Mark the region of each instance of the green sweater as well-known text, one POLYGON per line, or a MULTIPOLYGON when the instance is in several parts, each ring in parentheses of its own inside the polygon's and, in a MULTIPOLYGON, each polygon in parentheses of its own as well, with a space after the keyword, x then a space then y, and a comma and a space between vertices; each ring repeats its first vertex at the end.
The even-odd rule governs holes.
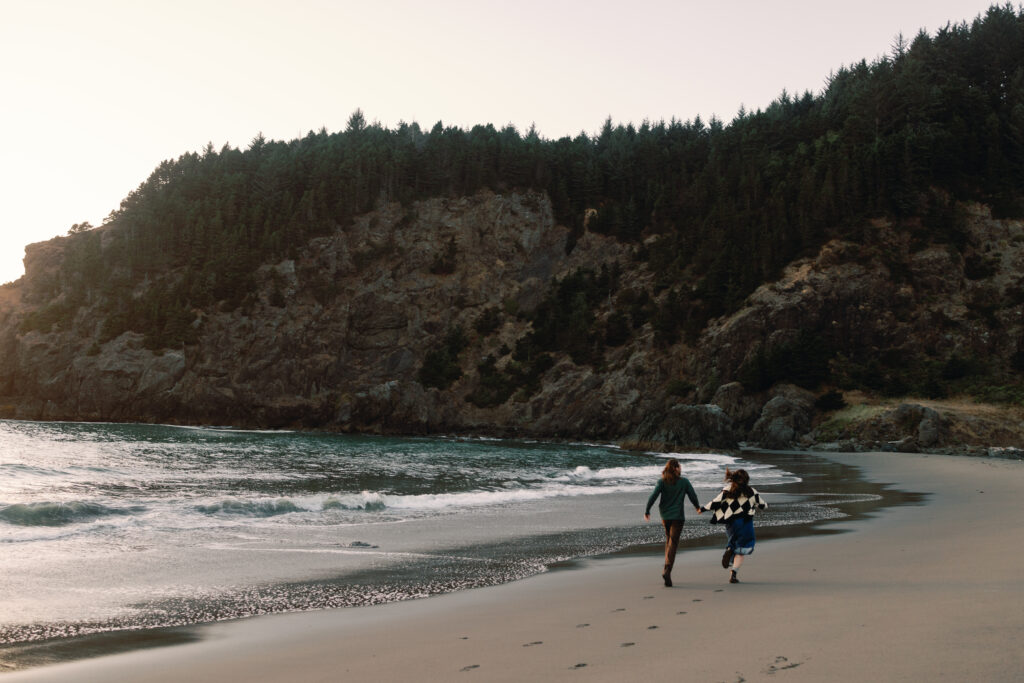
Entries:
POLYGON ((688 497, 695 508, 699 507, 695 491, 687 478, 681 477, 674 483, 669 483, 663 479, 659 480, 653 492, 647 502, 645 514, 649 514, 654 502, 660 495, 659 510, 662 519, 673 520, 685 520, 684 507, 684 498, 688 497))

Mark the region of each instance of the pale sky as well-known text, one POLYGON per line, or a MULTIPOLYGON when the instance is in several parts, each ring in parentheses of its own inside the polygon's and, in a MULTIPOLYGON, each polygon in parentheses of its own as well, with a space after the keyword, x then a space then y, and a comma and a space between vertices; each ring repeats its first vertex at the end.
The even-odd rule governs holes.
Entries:
POLYGON ((828 74, 841 66, 886 54, 900 31, 909 41, 922 28, 932 34, 948 22, 971 21, 993 3, 979 0, 864 0, 840 4, 824 0, 639 0, 613 2, 605 0, 344 0, 0 0, 0 127, 6 139, 0 157, 0 284, 21 277, 24 245, 64 234, 74 222, 98 224, 163 161, 212 144, 244 148, 260 131, 269 139, 290 140, 317 129, 342 130, 355 108, 387 127, 414 120, 427 130, 438 121, 467 128, 479 123, 512 124, 523 132, 533 123, 545 139, 598 131, 609 115, 617 123, 718 117, 729 123, 742 103, 750 111, 765 107, 783 91, 820 93, 828 74))

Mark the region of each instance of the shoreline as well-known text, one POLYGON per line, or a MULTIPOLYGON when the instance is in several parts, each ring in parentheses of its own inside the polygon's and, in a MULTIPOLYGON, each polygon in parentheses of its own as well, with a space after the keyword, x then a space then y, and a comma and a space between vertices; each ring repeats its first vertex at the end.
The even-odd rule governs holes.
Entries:
MULTIPOLYGON (((627 452, 665 455, 676 452, 701 452, 725 454, 768 453, 811 455, 883 453, 911 454, 1000 459, 1024 461, 1024 445, 979 445, 985 442, 951 442, 922 447, 912 438, 885 441, 852 437, 839 440, 796 440, 787 449, 774 449, 743 441, 728 447, 700 446, 636 439, 631 436, 568 438, 557 434, 527 433, 516 427, 495 427, 457 431, 446 430, 415 433, 398 430, 345 430, 330 426, 312 427, 294 424, 277 427, 257 422, 243 422, 235 424, 207 424, 190 421, 174 421, 170 419, 89 419, 69 417, 50 419, 2 414, 4 397, 0 397, 0 421, 111 425, 140 425, 216 431, 317 434, 368 437, 426 438, 461 440, 488 440, 557 443, 573 445, 597 445, 611 447, 627 452)), ((1013 435, 1014 439, 1024 439, 1024 411, 997 403, 978 403, 978 408, 1020 414, 1013 420, 1022 427, 1013 435)), ((907 401, 917 405, 942 406, 941 401, 904 398, 887 401, 891 406, 907 401)))
POLYGON ((1017 645, 1024 632, 1022 573, 1015 557, 1024 531, 995 524, 1024 492, 1024 465, 1016 461, 908 454, 825 454, 816 456, 857 467, 866 480, 929 493, 923 505, 889 507, 876 516, 828 523, 830 531, 852 531, 773 540, 765 534, 741 574, 742 584, 729 585, 718 562, 719 549, 682 549, 678 557, 674 589, 661 587, 658 562, 649 555, 581 559, 572 570, 549 572, 511 583, 380 606, 274 615, 198 627, 200 640, 184 644, 53 665, 3 675, 8 681, 195 680, 241 679, 318 681, 350 676, 353 680, 388 680, 413 676, 428 681, 464 676, 484 680, 561 680, 569 674, 598 682, 687 672, 690 680, 759 680, 769 676, 795 681, 846 680, 907 680, 929 676, 960 680, 1010 680, 1024 676, 1024 658, 1017 645))
MULTIPOLYGON (((757 463, 797 474, 796 481, 762 485, 760 489, 774 501, 771 517, 761 520, 759 533, 762 539, 788 538, 836 533, 830 527, 839 519, 857 519, 893 505, 915 504, 920 501, 921 495, 865 483, 849 468, 798 452, 749 452, 743 455, 749 466, 757 467, 757 463)), ((278 613, 312 612, 322 607, 306 607, 189 623, 97 629, 91 624, 77 634, 41 639, 28 639, 0 645, 0 675, 84 659, 203 640, 207 626, 278 613)), ((415 598, 431 597, 518 581, 543 573, 581 567, 590 560, 619 557, 655 557, 663 552, 660 524, 641 524, 637 518, 636 524, 606 529, 619 541, 627 540, 616 533, 631 527, 636 528, 628 545, 613 544, 606 550, 552 559, 528 574, 469 586, 452 587, 415 598)), ((709 517, 697 518, 691 515, 680 543, 680 551, 720 548, 721 529, 708 524, 709 517)), ((647 491, 618 499, 617 505, 637 509, 627 517, 639 516, 647 491)), ((482 545, 473 544, 450 549, 457 556, 477 556, 482 545)), ((571 506, 561 513, 595 513, 595 509, 586 506, 573 512, 571 506)), ((718 490, 717 481, 714 490, 702 487, 703 497, 710 499, 718 490)), ((378 581, 394 581, 395 576, 378 576, 378 581)), ((617 508, 615 519, 621 524, 623 511, 617 508)), ((397 598, 385 602, 405 602, 410 598, 397 598)), ((279 587, 284 589, 298 584, 286 582, 279 587)), ((346 610, 361 606, 356 604, 343 605, 346 610)), ((499 557, 485 551, 482 556, 499 557)), ((329 583, 345 579, 334 578, 329 583)))

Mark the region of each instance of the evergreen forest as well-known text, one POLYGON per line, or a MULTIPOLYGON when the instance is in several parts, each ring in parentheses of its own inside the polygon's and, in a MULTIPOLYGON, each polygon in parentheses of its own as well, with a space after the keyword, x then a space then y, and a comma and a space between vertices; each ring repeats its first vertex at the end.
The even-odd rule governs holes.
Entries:
MULTIPOLYGON (((386 203, 524 189, 543 191, 550 197, 558 221, 578 237, 586 228, 637 245, 637 253, 659 277, 665 310, 653 320, 665 339, 697 335, 709 318, 733 311, 755 287, 775 276, 785 264, 836 236, 854 239, 868 217, 917 218, 935 241, 957 245, 956 202, 971 200, 987 203, 998 217, 1024 216, 1024 10, 995 5, 972 23, 950 24, 934 33, 895 38, 888 56, 841 67, 829 75, 820 94, 783 92, 765 110, 742 111, 729 123, 716 118, 617 124, 608 119, 599 132, 552 140, 509 126, 478 125, 468 130, 437 123, 427 130, 413 122, 385 128, 354 112, 341 132, 318 131, 288 142, 255 137, 246 149, 212 147, 164 162, 107 217, 119 228, 106 244, 95 230, 73 229, 63 270, 53 288, 74 293, 27 318, 28 328, 49 329, 87 300, 105 299, 110 309, 101 338, 110 339, 129 329, 144 333, 152 348, 189 343, 195 310, 213 306, 230 309, 243 304, 257 266, 287 258, 308 240, 345 227, 353 218, 386 203), (137 298, 138 285, 174 268, 183 273, 174 286, 150 288, 137 298)), ((539 320, 534 341, 587 360, 588 350, 549 334, 539 320)), ((619 320, 605 342, 614 346, 630 329, 619 320)))

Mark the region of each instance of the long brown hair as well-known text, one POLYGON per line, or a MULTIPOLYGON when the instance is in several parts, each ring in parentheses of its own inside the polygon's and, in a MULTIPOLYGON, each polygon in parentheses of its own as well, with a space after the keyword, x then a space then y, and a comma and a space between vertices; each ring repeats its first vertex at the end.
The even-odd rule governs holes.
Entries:
POLYGON ((663 470, 662 479, 668 483, 673 484, 679 480, 680 476, 680 464, 678 460, 674 458, 670 458, 667 462, 663 470))
POLYGON ((725 480, 729 482, 729 486, 726 490, 726 497, 732 498, 736 498, 742 495, 748 497, 753 496, 753 491, 749 485, 749 475, 744 469, 738 469, 731 472, 727 467, 726 471, 725 480))

